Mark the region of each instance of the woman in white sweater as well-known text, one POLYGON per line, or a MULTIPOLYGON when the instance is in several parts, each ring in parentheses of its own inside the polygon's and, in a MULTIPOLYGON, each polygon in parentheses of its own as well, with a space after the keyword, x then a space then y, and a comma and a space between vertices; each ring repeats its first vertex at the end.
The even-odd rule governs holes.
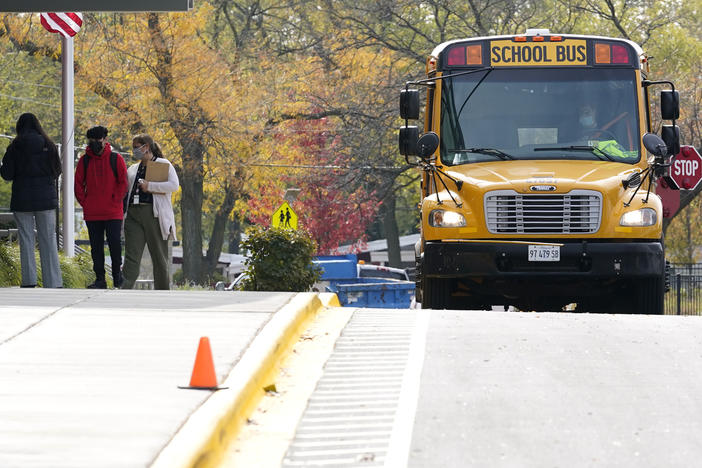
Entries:
POLYGON ((129 191, 124 224, 125 246, 125 260, 123 266, 123 289, 132 289, 139 273, 144 246, 147 246, 153 263, 154 289, 161 290, 171 289, 168 268, 168 240, 176 240, 176 229, 171 197, 171 193, 179 189, 179 180, 175 170, 171 163, 163 157, 160 146, 148 135, 140 134, 133 138, 133 157, 141 162, 129 167, 127 174, 129 191), (147 164, 167 164, 167 176, 163 177, 163 181, 146 181, 147 164))

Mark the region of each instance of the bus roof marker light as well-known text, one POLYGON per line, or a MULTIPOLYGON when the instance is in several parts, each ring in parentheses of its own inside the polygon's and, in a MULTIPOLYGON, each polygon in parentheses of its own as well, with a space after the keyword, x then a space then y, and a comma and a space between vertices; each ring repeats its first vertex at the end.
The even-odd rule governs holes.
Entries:
POLYGON ((478 44, 479 45, 471 45, 466 47, 466 61, 467 65, 482 65, 482 45, 478 44))
POLYGON ((601 43, 595 43, 595 62, 599 64, 611 64, 611 55, 610 48, 609 44, 601 43))
POLYGON ((533 36, 540 35, 542 36, 550 34, 550 30, 546 28, 528 28, 525 35, 529 36, 533 36))
POLYGON ((526 36, 515 36, 513 40, 515 42, 526 42, 527 40, 526 36))
POLYGON ((542 36, 536 36, 532 38, 533 42, 542 42, 544 41, 544 37, 542 36))
POLYGON ((563 40, 562 36, 551 36, 550 39, 551 42, 559 42, 563 40))

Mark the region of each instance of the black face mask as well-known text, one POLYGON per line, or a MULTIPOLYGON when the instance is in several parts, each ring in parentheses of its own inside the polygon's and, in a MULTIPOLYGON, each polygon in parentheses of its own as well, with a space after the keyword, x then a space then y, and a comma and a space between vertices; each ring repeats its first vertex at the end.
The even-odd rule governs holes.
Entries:
POLYGON ((90 149, 96 156, 101 154, 103 147, 101 143, 96 141, 90 141, 88 145, 90 149))

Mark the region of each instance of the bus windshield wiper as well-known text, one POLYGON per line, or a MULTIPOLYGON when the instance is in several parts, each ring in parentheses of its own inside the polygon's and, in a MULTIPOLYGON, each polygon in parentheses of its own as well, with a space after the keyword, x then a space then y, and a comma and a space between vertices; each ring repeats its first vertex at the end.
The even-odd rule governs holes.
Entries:
POLYGON ((532 149, 535 151, 560 151, 565 150, 580 151, 584 151, 591 152, 600 159, 605 160, 599 156, 604 156, 608 160, 614 162, 618 161, 609 154, 601 149, 594 146, 588 145, 571 145, 573 146, 555 147, 537 147, 532 149))
POLYGON ((503 160, 514 159, 513 156, 498 149, 494 148, 466 148, 464 149, 451 149, 446 151, 449 153, 453 152, 456 153, 477 153, 482 154, 493 155, 498 157, 503 160))

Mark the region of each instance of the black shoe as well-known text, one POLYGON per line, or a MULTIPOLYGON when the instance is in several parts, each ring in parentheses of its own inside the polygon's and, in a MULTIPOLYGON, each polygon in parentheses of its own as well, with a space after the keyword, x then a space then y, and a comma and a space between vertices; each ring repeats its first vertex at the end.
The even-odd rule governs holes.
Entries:
POLYGON ((124 279, 121 273, 119 271, 113 274, 113 282, 114 288, 119 289, 122 285, 124 281, 124 279))
POLYGON ((105 280, 96 280, 95 282, 87 286, 88 289, 107 289, 107 285, 105 280))
POLYGON ((19 287, 24 288, 34 288, 37 286, 33 284, 31 285, 22 285, 19 287))

